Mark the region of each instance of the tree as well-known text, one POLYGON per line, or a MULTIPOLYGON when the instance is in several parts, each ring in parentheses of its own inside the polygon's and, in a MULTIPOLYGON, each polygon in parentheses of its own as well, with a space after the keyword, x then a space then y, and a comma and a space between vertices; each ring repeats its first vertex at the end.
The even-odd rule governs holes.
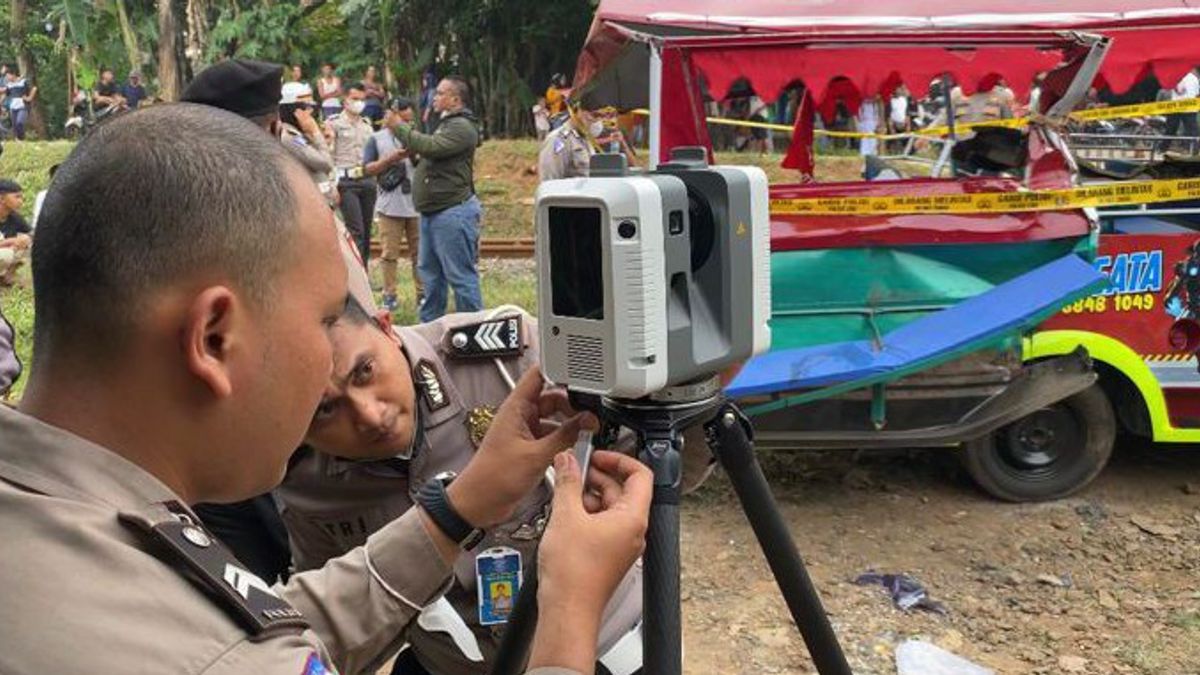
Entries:
POLYGON ((181 75, 177 51, 177 24, 172 0, 157 0, 158 31, 159 39, 157 51, 158 69, 158 96, 166 101, 177 101, 182 93, 181 75))

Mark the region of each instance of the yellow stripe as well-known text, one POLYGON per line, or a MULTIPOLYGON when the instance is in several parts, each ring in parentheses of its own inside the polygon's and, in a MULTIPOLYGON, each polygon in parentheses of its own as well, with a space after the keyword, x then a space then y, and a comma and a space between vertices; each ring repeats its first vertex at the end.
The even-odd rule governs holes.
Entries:
MULTIPOLYGON (((1178 100, 1090 109, 1071 113, 1069 117, 1076 121, 1095 121, 1159 115, 1200 112, 1200 99, 1178 100)), ((915 130, 910 133, 886 134, 816 129, 815 134, 836 138, 872 138, 887 140, 906 138, 913 135, 926 136, 942 136, 950 133, 950 127, 946 125, 915 130)), ((971 123, 957 123, 954 128, 956 133, 987 127, 1022 128, 1030 123, 1031 117, 1024 117, 971 123)), ((788 125, 715 117, 705 117, 706 121, 711 124, 791 132, 793 127, 788 125)), ((644 108, 630 111, 636 115, 648 116, 650 111, 644 108)))
POLYGON ((1084 331, 1056 330, 1035 333, 1024 341, 1023 354, 1026 361, 1069 354, 1079 346, 1085 347, 1094 360, 1107 364, 1126 376, 1139 391, 1149 413, 1154 440, 1161 442, 1185 442, 1192 443, 1200 441, 1200 430, 1176 428, 1171 424, 1162 390, 1157 380, 1144 361, 1125 344, 1108 336, 1084 331))
POLYGON ((1054 190, 999 193, 995 192, 920 196, 831 197, 813 198, 775 199, 771 201, 771 213, 778 215, 879 215, 938 213, 962 214, 967 213, 1006 213, 1165 202, 1200 198, 1200 179, 1165 179, 1101 184, 1054 190))

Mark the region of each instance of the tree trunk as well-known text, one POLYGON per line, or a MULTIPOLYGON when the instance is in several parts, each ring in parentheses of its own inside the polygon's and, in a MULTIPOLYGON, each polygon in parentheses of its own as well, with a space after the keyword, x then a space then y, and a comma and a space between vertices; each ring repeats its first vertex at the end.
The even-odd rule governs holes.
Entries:
POLYGON ((177 33, 174 9, 172 0, 157 0, 158 28, 159 41, 157 46, 158 64, 158 96, 165 101, 177 101, 181 93, 181 82, 179 64, 177 53, 177 33))
POLYGON ((130 21, 126 6, 125 0, 115 0, 116 7, 124 45, 127 53, 131 70, 140 70, 142 63, 142 57, 135 32, 130 21))
MULTIPOLYGON (((17 64, 21 75, 25 77, 31 88, 37 86, 36 63, 26 41, 27 11, 27 0, 12 0, 11 9, 11 35, 14 42, 14 50, 17 56, 17 64)), ((35 98, 30 107, 27 125, 33 136, 43 139, 47 138, 47 131, 45 123, 44 109, 40 98, 35 98)))
POLYGON ((205 49, 208 43, 208 0, 187 0, 187 20, 188 32, 186 52, 193 74, 200 72, 205 64, 205 49))

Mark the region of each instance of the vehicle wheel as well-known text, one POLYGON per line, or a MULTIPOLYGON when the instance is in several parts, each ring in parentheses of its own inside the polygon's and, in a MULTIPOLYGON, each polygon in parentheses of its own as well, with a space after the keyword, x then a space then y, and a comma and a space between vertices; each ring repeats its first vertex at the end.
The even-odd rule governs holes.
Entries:
POLYGON ((1112 453, 1116 432, 1115 415, 1108 400, 1098 383, 1058 403, 1042 409, 984 437, 964 444, 961 457, 964 468, 981 488, 999 499, 1016 502, 1042 501, 1062 498, 1087 485, 1104 467, 1112 453))

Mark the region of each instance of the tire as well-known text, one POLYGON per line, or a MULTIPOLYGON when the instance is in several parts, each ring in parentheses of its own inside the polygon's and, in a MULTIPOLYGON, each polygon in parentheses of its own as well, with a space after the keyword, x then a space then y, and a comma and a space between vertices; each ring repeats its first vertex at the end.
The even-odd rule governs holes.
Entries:
POLYGON ((964 444, 961 460, 966 471, 982 489, 998 499, 1013 502, 1027 502, 1053 500, 1068 496, 1090 483, 1102 470, 1111 456, 1116 434, 1116 424, 1113 410, 1103 390, 1097 383, 1075 395, 1023 418, 986 436, 964 444))

